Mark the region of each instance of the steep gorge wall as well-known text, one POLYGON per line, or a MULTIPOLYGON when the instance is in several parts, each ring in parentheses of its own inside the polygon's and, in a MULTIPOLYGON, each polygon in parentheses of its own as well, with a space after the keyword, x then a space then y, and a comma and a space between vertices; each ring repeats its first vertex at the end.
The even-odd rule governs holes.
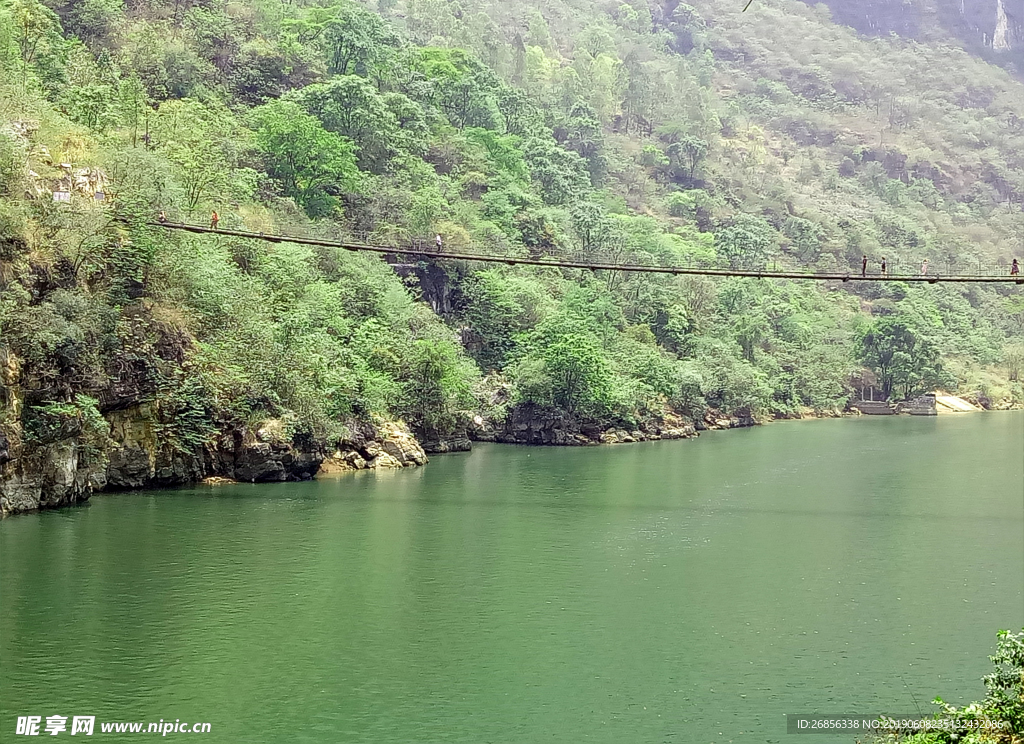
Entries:
POLYGON ((1007 61, 1021 67, 1024 63, 1024 0, 891 0, 824 0, 836 22, 848 25, 865 34, 882 36, 893 34, 909 38, 920 39, 934 31, 937 25, 965 43, 968 48, 977 51, 986 50, 1011 54, 1007 61))

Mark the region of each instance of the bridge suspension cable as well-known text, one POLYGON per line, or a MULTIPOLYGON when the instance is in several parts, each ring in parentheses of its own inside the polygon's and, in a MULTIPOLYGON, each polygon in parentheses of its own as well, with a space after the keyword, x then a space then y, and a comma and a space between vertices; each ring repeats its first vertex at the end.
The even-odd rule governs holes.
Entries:
POLYGON ((802 272, 794 270, 765 270, 730 268, 725 269, 671 265, 650 265, 564 260, 440 251, 414 247, 406 248, 310 238, 181 223, 154 221, 147 223, 151 227, 197 234, 211 234, 257 240, 274 243, 288 243, 338 248, 351 251, 406 256, 419 259, 458 260, 500 264, 579 269, 595 271, 619 271, 639 273, 780 279, 796 279, 845 282, 852 281, 890 281, 930 283, 1005 283, 1024 284, 1024 277, 1016 275, 955 274, 951 273, 907 274, 867 274, 832 272, 802 272))

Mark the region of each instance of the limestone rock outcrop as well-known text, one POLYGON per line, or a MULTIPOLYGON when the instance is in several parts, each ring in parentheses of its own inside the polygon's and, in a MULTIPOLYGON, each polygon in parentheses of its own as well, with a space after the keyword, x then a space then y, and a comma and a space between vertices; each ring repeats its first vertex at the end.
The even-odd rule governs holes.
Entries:
POLYGON ((516 407, 510 412, 502 430, 498 431, 494 438, 496 442, 536 445, 561 446, 584 446, 597 443, 599 432, 593 431, 589 437, 584 431, 583 423, 561 409, 551 409, 533 404, 525 404, 516 407))
POLYGON ((54 508, 71 505, 88 499, 96 486, 103 484, 93 479, 94 472, 80 456, 80 450, 76 439, 65 439, 35 449, 29 456, 21 458, 0 476, 0 513, 4 515, 43 508, 54 508))
POLYGON ((426 452, 405 424, 398 422, 389 422, 376 426, 364 422, 349 424, 347 435, 337 442, 335 452, 324 461, 322 468, 327 472, 335 472, 384 468, 400 468, 424 465, 429 461, 426 452))

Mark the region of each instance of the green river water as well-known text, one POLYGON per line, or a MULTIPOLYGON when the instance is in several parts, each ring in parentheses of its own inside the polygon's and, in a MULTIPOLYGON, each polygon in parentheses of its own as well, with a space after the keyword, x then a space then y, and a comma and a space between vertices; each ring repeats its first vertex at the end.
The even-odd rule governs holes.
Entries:
MULTIPOLYGON (((437 456, 426 468, 337 476, 300 484, 241 485, 97 496, 85 507, 15 517, 0 523, 0 741, 11 741, 20 715, 95 715, 98 721, 210 721, 211 734, 167 736, 208 742, 525 743, 781 742, 795 739, 786 733, 786 713, 908 713, 928 709, 934 695, 957 703, 979 698, 998 629, 1024 626, 1024 413, 993 413, 933 418, 871 418, 787 423, 704 435, 699 440, 574 449, 481 445, 470 455, 437 456)), ((797 737, 795 743, 853 742, 852 735, 797 737)), ((153 740, 155 735, 100 734, 99 740, 153 740)))

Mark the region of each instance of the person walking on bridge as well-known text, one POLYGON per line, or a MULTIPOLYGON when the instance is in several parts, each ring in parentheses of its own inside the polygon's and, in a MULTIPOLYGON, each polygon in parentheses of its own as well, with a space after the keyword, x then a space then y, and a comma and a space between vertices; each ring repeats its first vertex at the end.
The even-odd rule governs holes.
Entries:
POLYGON ((880 268, 882 277, 887 275, 887 261, 886 257, 882 257, 881 264, 880 268))
POLYGON ((1011 266, 1010 273, 1011 276, 1018 276, 1020 272, 1020 268, 1019 263, 1017 258, 1013 258, 1011 266))
POLYGON ((211 215, 210 230, 217 230, 219 222, 219 216, 216 210, 214 210, 211 215))
POLYGON ((929 262, 927 258, 923 260, 921 268, 921 276, 926 276, 928 272, 929 262))
POLYGON ((443 251, 443 242, 441 234, 437 234, 435 239, 436 249, 439 253, 443 251))
POLYGON ((862 278, 866 276, 866 272, 868 264, 868 258, 865 254, 862 257, 862 278))

